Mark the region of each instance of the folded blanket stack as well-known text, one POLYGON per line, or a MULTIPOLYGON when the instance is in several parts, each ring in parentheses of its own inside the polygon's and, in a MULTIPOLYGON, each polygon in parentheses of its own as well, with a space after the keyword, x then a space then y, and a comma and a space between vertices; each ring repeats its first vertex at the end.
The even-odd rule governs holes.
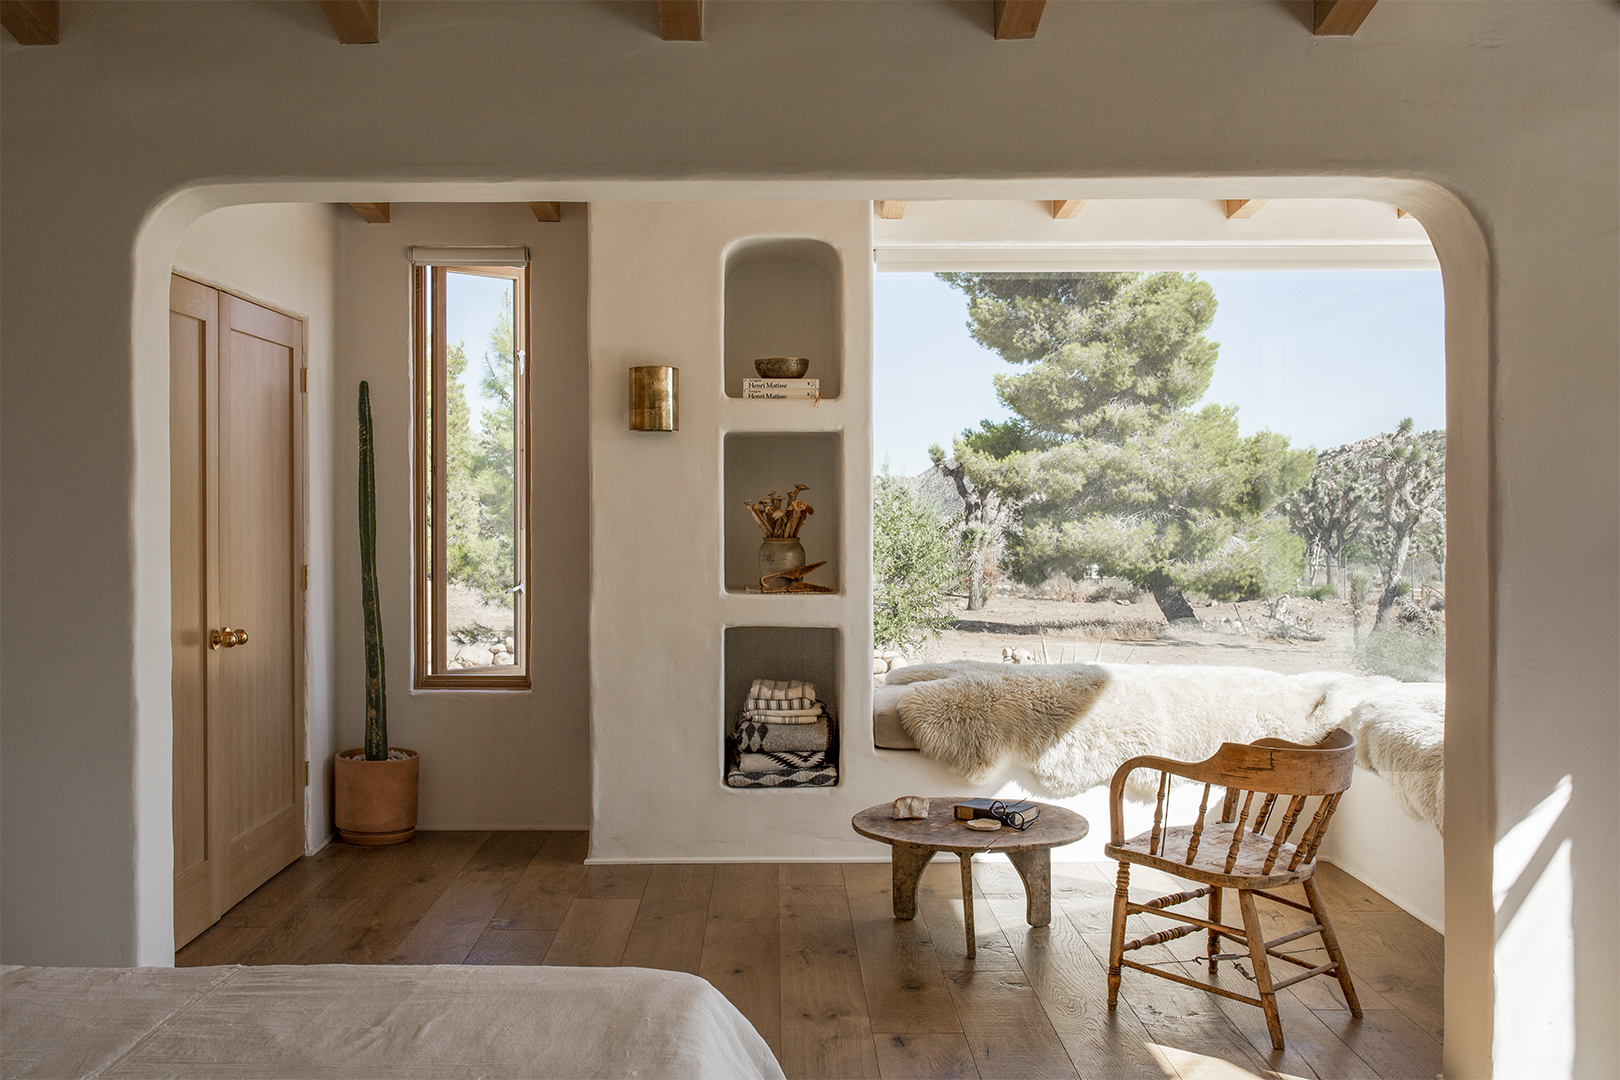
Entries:
POLYGON ((737 759, 727 776, 727 785, 735 787, 826 786, 837 782, 836 756, 832 746, 832 725, 825 705, 816 698, 813 684, 799 681, 755 680, 736 725, 737 759))

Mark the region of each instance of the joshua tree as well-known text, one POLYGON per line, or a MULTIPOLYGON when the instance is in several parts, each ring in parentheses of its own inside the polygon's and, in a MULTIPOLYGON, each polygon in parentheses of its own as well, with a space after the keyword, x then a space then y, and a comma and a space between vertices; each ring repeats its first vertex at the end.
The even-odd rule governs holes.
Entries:
POLYGON ((359 518, 366 659, 366 705, 365 760, 382 761, 388 757, 384 658, 376 568, 376 513, 373 427, 367 381, 359 383, 359 518))

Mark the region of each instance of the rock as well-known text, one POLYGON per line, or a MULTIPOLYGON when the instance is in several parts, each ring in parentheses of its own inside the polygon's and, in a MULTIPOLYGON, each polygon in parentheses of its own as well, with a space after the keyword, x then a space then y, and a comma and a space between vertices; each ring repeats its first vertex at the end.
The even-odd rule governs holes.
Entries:
POLYGON ((928 817, 929 803, 928 798, 917 796, 903 796, 893 801, 892 815, 893 819, 921 819, 928 817))
POLYGON ((493 654, 497 657, 507 653, 508 650, 504 643, 496 642, 490 647, 493 654))
POLYGON ((515 656, 509 653, 503 653, 494 655, 493 661, 495 665, 499 666, 503 665, 510 666, 515 664, 515 656))
POLYGON ((968 828, 976 831, 995 831, 1001 829, 1001 822, 993 818, 982 818, 966 821, 965 823, 968 828))
POLYGON ((504 639, 504 644, 507 652, 511 653, 515 653, 515 639, 509 636, 504 639))
POLYGON ((874 656, 872 666, 872 671, 874 675, 878 675, 885 674, 889 669, 889 662, 879 656, 874 656))
POLYGON ((490 649, 478 644, 463 645, 458 651, 457 658, 464 667, 483 667, 492 665, 494 655, 490 649))
POLYGON ((1130 606, 1132 601, 1121 598, 1117 598, 1113 601, 1118 605, 1125 606, 1130 606))
POLYGON ((886 680, 886 674, 874 674, 872 677, 872 684, 874 688, 885 686, 886 680))
POLYGON ((897 656, 889 659, 889 669, 891 672, 908 665, 909 661, 904 656, 897 656))

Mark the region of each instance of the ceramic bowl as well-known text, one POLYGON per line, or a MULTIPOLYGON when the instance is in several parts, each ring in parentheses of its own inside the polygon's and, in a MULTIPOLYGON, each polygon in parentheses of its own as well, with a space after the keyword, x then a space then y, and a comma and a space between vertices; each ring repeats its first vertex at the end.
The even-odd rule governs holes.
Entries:
POLYGON ((806 357, 763 357, 753 362, 760 378, 779 379, 795 379, 803 377, 808 369, 810 361, 806 357))

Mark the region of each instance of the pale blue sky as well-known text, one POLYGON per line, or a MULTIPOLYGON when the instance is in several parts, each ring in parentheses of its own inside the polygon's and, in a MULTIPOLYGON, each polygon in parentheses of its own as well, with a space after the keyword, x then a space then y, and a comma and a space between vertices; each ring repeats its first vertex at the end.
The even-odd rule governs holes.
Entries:
POLYGON ((482 382, 486 373, 485 355, 490 352, 490 336, 504 307, 510 315, 513 304, 513 283, 511 279, 452 272, 446 275, 446 340, 449 345, 464 344, 468 362, 461 379, 471 412, 470 425, 475 433, 482 431, 482 413, 493 404, 482 392, 482 382))
MULTIPOLYGON (((1209 271, 1198 274, 1214 288, 1219 308, 1208 335, 1221 348, 1206 402, 1239 405, 1239 425, 1244 435, 1266 428, 1288 436, 1294 445, 1321 449, 1393 429, 1403 417, 1412 416, 1421 430, 1445 426, 1443 300, 1440 273, 1425 271, 1209 271)), ((990 377, 997 371, 1018 371, 969 337, 965 297, 928 273, 876 274, 874 393, 875 464, 880 469, 887 455, 893 473, 912 476, 928 467, 927 447, 936 441, 948 449, 955 434, 983 419, 1005 419, 1010 415, 996 398, 990 377)))

